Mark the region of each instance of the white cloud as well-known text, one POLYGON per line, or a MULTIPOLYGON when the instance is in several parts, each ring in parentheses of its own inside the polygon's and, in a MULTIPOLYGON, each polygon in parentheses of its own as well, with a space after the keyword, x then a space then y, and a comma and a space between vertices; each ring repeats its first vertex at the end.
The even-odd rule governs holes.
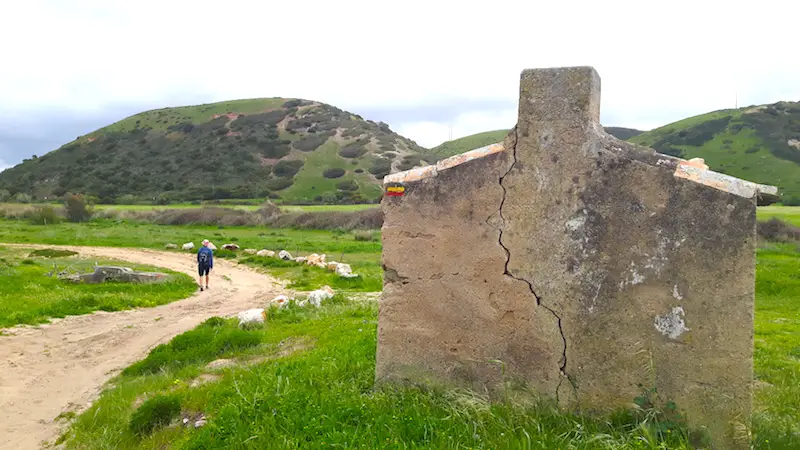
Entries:
POLYGON ((510 129, 516 122, 516 110, 508 110, 490 113, 479 112, 471 112, 458 115, 451 123, 444 123, 428 121, 405 123, 398 127, 395 131, 404 136, 414 136, 414 140, 421 146, 430 148, 448 140, 452 130, 452 139, 456 139, 473 134, 481 132, 502 129, 510 129))
MULTIPOLYGON (((740 105, 800 99, 800 65, 792 58, 791 45, 796 39, 795 19, 800 13, 800 2, 763 0, 756 6, 742 2, 715 0, 702 1, 638 2, 627 0, 557 2, 501 0, 469 6, 462 2, 410 0, 390 3, 361 0, 291 2, 184 0, 70 0, 28 0, 6 4, 0 19, 0 42, 14 43, 3 47, 3 61, 14 62, 13 70, 0 70, 0 115, 21 118, 51 109, 64 109, 79 114, 95 114, 117 104, 145 104, 149 107, 264 96, 300 97, 324 101, 349 110, 391 106, 404 107, 433 104, 451 99, 516 101, 520 70, 526 68, 593 64, 603 79, 603 124, 651 128, 691 115, 733 106, 737 91, 740 105)), ((408 122, 390 124, 421 143, 447 139, 447 123, 428 124, 408 122)), ((454 122, 458 134, 509 126, 485 111, 465 111, 465 115, 477 114, 474 119, 460 117, 454 122)))

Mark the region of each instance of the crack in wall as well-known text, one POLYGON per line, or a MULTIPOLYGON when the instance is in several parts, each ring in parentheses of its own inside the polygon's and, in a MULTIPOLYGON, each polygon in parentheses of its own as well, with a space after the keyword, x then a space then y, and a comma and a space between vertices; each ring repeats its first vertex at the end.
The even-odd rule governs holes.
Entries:
POLYGON ((542 299, 535 291, 533 285, 529 280, 516 276, 509 271, 509 265, 511 257, 510 249, 503 244, 503 235, 505 223, 505 219, 503 215, 503 208, 507 195, 507 190, 503 183, 506 177, 510 174, 517 162, 518 126, 515 126, 513 130, 514 134, 514 142, 511 155, 512 154, 513 162, 509 168, 499 179, 499 184, 503 191, 503 195, 498 210, 501 224, 498 228, 499 234, 498 243, 502 247, 506 254, 506 260, 503 274, 516 280, 524 282, 528 285, 530 291, 536 300, 537 306, 541 306, 550 312, 557 320, 558 329, 562 340, 563 348, 561 363, 559 371, 562 377, 557 386, 555 395, 557 404, 559 402, 559 392, 565 378, 570 384, 574 392, 577 391, 577 386, 566 372, 567 358, 567 341, 563 330, 561 317, 551 308, 546 305, 542 304, 542 299))

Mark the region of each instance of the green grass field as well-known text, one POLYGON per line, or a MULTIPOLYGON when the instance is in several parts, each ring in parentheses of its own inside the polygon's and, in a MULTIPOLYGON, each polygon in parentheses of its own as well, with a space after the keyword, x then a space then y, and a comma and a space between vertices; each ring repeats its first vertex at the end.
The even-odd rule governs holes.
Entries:
MULTIPOLYGON (((362 241, 356 240, 356 235, 364 234, 335 231, 276 229, 248 227, 174 226, 143 224, 106 220, 97 220, 83 224, 65 223, 44 226, 32 225, 24 221, 0 219, 0 243, 29 243, 59 245, 130 247, 163 249, 167 243, 181 244, 194 241, 196 247, 206 237, 219 247, 226 243, 235 243, 242 248, 269 249, 274 251, 287 250, 294 256, 307 256, 313 253, 326 254, 327 260, 350 264, 354 272, 361 276, 357 279, 343 279, 323 269, 282 261, 272 258, 248 257, 239 252, 238 259, 244 264, 264 270, 272 275, 291 281, 290 288, 297 290, 314 290, 326 284, 335 289, 349 291, 378 291, 382 289, 382 271, 380 265, 380 249, 379 232, 371 233, 370 240, 362 241)), ((237 256, 227 252, 220 257, 237 256)), ((193 257, 193 252, 188 252, 187 261, 193 257)))
MULTIPOLYGON (((92 206, 97 210, 140 211, 178 209, 192 209, 206 207, 222 207, 247 210, 252 211, 258 210, 263 199, 252 199, 249 204, 211 203, 198 204, 190 203, 176 203, 165 205, 149 205, 145 204, 127 205, 100 204, 92 206)), ((351 205, 279 205, 284 212, 309 212, 342 211, 346 212, 355 211, 360 211, 375 208, 380 208, 379 204, 353 204, 351 205)), ((0 203, 0 210, 6 209, 11 210, 30 208, 38 205, 23 204, 15 203, 0 203)), ((58 203, 53 206, 62 206, 58 203)))
MULTIPOLYGON (((89 410, 80 415, 64 438, 68 448, 181 448, 185 449, 246 448, 409 448, 676 449, 687 448, 685 429, 670 427, 652 411, 594 419, 556 412, 552 405, 515 402, 511 394, 507 402, 491 404, 477 395, 445 389, 373 389, 376 340, 377 305, 338 298, 318 310, 296 308, 271 312, 265 329, 247 331, 237 329, 233 321, 213 320, 173 340, 169 345, 154 350, 146 359, 129 367, 89 410), (173 420, 204 415, 209 421, 203 428, 168 427, 137 435, 134 430, 148 429, 140 423, 155 420, 153 405, 173 402, 173 420), (234 358, 240 365, 217 372, 204 367, 208 362, 218 358, 234 358), (212 381, 200 386, 192 386, 197 379, 212 381), (224 342, 213 337, 225 335, 224 342)), ((797 351, 800 346, 800 320, 797 315, 800 292, 800 261, 793 245, 769 245, 759 250, 755 336, 756 409, 753 419, 754 449, 791 449, 800 446, 800 367, 797 351)))
POLYGON ((758 207, 758 220, 767 220, 774 217, 796 226, 800 226, 800 207, 770 206, 758 207))
POLYGON ((116 261, 81 258, 80 255, 48 257, 27 249, 0 247, 0 274, 2 278, 0 285, 0 328, 23 324, 45 323, 48 319, 90 313, 97 310, 116 311, 138 307, 151 307, 186 298, 196 290, 196 285, 191 277, 157 268, 116 261), (157 284, 136 284, 106 283, 99 285, 73 284, 59 280, 55 275, 48 276, 56 267, 60 270, 70 269, 73 273, 91 272, 95 263, 102 265, 124 265, 137 270, 166 272, 172 274, 172 280, 157 284))
MULTIPOLYGON (((353 233, 236 227, 159 226, 107 221, 34 227, 22 221, 0 220, 0 242, 17 242, 162 248, 166 242, 197 242, 205 236, 219 244, 232 241, 244 248, 286 249, 295 254, 326 253, 329 259, 346 261, 366 276, 356 285, 336 285, 335 276, 329 272, 269 258, 237 256, 239 261, 292 281, 291 286, 303 292, 327 284, 342 293, 319 309, 290 308, 270 311, 266 328, 240 331, 232 320, 213 319, 153 350, 148 357, 119 374, 90 409, 78 416, 62 439, 68 448, 183 448, 187 449, 242 448, 489 448, 674 449, 688 448, 685 430, 661 421, 657 411, 648 410, 595 419, 557 412, 550 404, 517 402, 513 391, 506 402, 490 403, 478 395, 445 389, 373 389, 378 304, 357 299, 356 291, 372 291, 381 289, 380 244, 377 230, 371 240, 356 240, 353 233), (209 421, 201 428, 157 425, 186 419, 196 420, 202 413, 209 421), (207 369, 206 364, 217 358, 235 359, 239 365, 220 370, 207 369)), ((796 244, 762 243, 758 251, 755 326, 755 405, 753 417, 753 447, 760 449, 800 449, 800 255, 796 244)), ((799 224, 800 208, 769 207, 759 209, 759 220, 777 217, 799 224)))

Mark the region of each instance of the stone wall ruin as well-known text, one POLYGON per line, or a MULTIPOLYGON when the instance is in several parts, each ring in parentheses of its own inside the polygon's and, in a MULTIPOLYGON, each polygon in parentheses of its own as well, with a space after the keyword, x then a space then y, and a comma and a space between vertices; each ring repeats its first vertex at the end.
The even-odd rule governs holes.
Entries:
POLYGON ((376 382, 453 383, 491 394, 508 378, 521 381, 538 394, 572 410, 601 412, 628 406, 647 389, 656 388, 662 399, 674 402, 691 427, 703 429, 717 448, 746 448, 751 404, 756 228, 756 203, 775 201, 778 190, 710 171, 699 165, 610 137, 600 126, 600 78, 592 67, 576 67, 522 71, 518 121, 504 142, 450 158, 436 164, 385 177, 383 244, 384 287, 379 316, 376 382))

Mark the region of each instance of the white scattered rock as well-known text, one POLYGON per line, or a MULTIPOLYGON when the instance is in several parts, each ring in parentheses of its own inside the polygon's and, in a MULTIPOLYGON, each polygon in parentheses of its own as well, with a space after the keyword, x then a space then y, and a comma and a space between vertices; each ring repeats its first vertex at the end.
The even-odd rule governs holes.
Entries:
POLYGON ((230 250, 234 251, 239 249, 240 247, 236 244, 233 243, 223 244, 222 248, 226 250, 230 250))
POLYGON ((218 359, 211 362, 206 365, 206 369, 210 370, 236 366, 237 364, 235 360, 229 359, 218 359))
POLYGON ((195 246, 193 242, 189 242, 182 245, 182 249, 185 250, 191 250, 195 248, 195 246))
POLYGON ((203 426, 207 423, 207 421, 203 415, 199 420, 195 421, 194 426, 195 428, 199 428, 203 426))
POLYGON ((319 307, 323 301, 332 298, 334 295, 334 291, 328 286, 324 286, 323 288, 313 291, 309 293, 307 298, 307 302, 316 307, 319 307))
POLYGON ((238 313, 239 325, 240 327, 244 327, 264 324, 266 319, 266 314, 264 308, 255 308, 238 313))
POLYGON ((349 264, 339 263, 337 266, 335 271, 338 276, 344 278, 355 278, 359 276, 359 275, 352 273, 352 270, 349 264))
POLYGON ((306 262, 307 265, 312 266, 325 267, 325 261, 326 255, 324 254, 320 255, 316 254, 312 254, 307 257, 306 262))
MULTIPOLYGON (((219 375, 211 374, 201 374, 195 379, 190 383, 190 387, 195 388, 203 385, 209 383, 217 381, 221 378, 219 375)), ((184 419, 185 424, 189 419, 184 419)))
POLYGON ((257 254, 257 250, 255 249, 245 249, 244 252, 246 254, 253 255, 257 254))
POLYGON ((278 308, 284 308, 288 306, 290 302, 290 298, 288 296, 284 295, 279 295, 272 300, 271 303, 277 304, 278 308))
POLYGON ((273 257, 275 254, 275 252, 270 250, 264 249, 257 251, 256 255, 262 257, 273 257))
POLYGON ((189 419, 187 418, 183 418, 183 424, 186 425, 189 421, 189 419))
POLYGON ((283 260, 291 260, 293 259, 291 254, 287 251, 285 250, 281 250, 278 255, 278 259, 279 258, 283 260))
POLYGON ((304 263, 308 259, 305 257, 297 257, 293 259, 295 260, 294 261, 301 264, 304 263))
POLYGON ((336 271, 337 267, 339 264, 338 262, 334 261, 329 261, 328 263, 327 261, 326 267, 328 271, 336 271))
POLYGON ((164 247, 167 249, 177 249, 178 247, 178 245, 173 243, 169 243, 164 247))
POLYGON ((214 242, 209 241, 208 246, 209 249, 213 250, 217 250, 217 247, 212 243, 214 242))

